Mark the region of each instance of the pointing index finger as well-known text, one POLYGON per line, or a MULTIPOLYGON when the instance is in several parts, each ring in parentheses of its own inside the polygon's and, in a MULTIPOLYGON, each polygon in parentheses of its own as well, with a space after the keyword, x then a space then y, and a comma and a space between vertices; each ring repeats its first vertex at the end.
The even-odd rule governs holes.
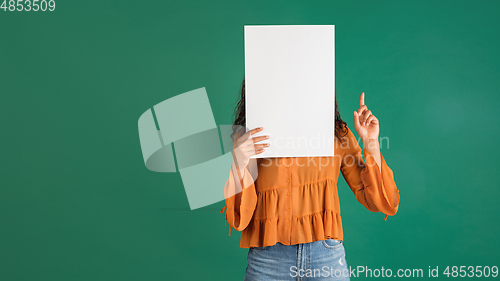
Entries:
POLYGON ((362 91, 360 98, 360 107, 361 107, 366 104, 364 102, 365 96, 364 91, 363 93, 362 91))

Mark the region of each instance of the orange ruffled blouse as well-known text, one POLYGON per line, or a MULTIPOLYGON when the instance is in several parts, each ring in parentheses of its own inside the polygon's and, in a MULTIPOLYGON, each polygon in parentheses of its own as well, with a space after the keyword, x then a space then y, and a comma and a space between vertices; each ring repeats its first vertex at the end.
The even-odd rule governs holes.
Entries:
POLYGON ((234 172, 234 164, 224 188, 226 206, 221 211, 226 210, 225 219, 229 224, 229 235, 231 235, 231 227, 241 232, 240 248, 272 246, 278 242, 287 245, 312 242, 331 238, 343 241, 343 234, 337 185, 339 170, 358 201, 372 212, 381 212, 392 217, 397 212, 399 203, 399 192, 394 181, 393 174, 381 154, 381 173, 375 160, 369 152, 364 150, 365 162, 361 156, 361 150, 352 132, 347 127, 347 132, 342 143, 335 137, 335 157, 291 157, 257 158, 258 177, 254 180, 247 166, 242 180, 238 179, 238 172, 234 172), (237 186, 234 181, 239 181, 241 192, 235 193, 237 186))

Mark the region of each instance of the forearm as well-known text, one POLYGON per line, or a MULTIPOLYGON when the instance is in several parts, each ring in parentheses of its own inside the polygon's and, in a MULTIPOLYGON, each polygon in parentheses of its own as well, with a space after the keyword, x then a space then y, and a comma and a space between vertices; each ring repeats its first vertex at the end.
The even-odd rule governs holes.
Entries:
POLYGON ((243 189, 242 184, 243 186, 243 181, 245 174, 245 168, 243 167, 237 167, 234 162, 233 162, 231 166, 231 174, 233 178, 233 183, 235 183, 229 186, 232 187, 232 191, 228 193, 226 198, 237 194, 241 192, 242 192, 243 189))
POLYGON ((244 170, 247 167, 238 168, 233 163, 231 169, 231 175, 225 186, 225 200, 227 208, 226 213, 226 219, 235 230, 241 231, 247 227, 253 215, 257 200, 257 197, 254 183, 250 175, 245 174, 249 172, 244 170))
POLYGON ((239 179, 243 179, 245 174, 245 167, 237 167, 235 163, 233 161, 232 166, 233 172, 236 177, 239 177, 239 179))
POLYGON ((370 153, 373 157, 379 168, 380 173, 382 173, 381 168, 382 168, 381 164, 380 149, 380 145, 378 139, 365 139, 367 140, 362 140, 363 144, 363 148, 370 153))
MULTIPOLYGON (((380 147, 379 143, 377 139, 372 139, 370 140, 365 140, 363 141, 363 145, 364 149, 370 153, 373 157, 379 168, 382 177, 382 169, 380 151, 380 147)), ((394 191, 389 189, 387 185, 384 185, 387 194, 391 194, 393 195, 388 198, 392 198, 392 205, 395 206, 399 204, 399 196, 397 192, 392 192, 394 191)))

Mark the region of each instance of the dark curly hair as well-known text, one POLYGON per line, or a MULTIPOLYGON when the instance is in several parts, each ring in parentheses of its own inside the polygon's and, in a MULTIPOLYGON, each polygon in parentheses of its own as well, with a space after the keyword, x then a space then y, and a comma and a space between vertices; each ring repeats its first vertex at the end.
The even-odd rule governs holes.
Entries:
MULTIPOLYGON (((232 130, 233 128, 233 132, 230 137, 234 140, 234 136, 237 132, 242 126, 246 126, 245 107, 245 79, 243 79, 241 90, 240 99, 233 115, 234 120, 232 130)), ((335 137, 343 143, 344 137, 347 133, 347 125, 345 121, 343 121, 338 110, 336 96, 335 97, 335 137)))

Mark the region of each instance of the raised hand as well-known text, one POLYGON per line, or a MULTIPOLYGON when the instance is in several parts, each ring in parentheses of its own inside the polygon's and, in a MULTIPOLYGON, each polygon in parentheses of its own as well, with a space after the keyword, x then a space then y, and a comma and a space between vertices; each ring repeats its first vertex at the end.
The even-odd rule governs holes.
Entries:
POLYGON ((268 147, 271 145, 268 143, 262 144, 254 144, 267 139, 270 138, 266 135, 253 138, 249 136, 256 134, 264 129, 260 127, 251 130, 240 136, 235 137, 235 141, 233 147, 233 162, 236 168, 240 170, 242 177, 243 175, 244 167, 248 166, 250 158, 253 155, 260 154, 264 152, 264 147, 268 147))
POLYGON ((354 111, 354 120, 355 128, 363 143, 367 143, 371 140, 378 140, 379 132, 379 121, 372 113, 367 107, 364 102, 365 96, 364 92, 362 92, 360 97, 359 108, 357 111, 354 111))

